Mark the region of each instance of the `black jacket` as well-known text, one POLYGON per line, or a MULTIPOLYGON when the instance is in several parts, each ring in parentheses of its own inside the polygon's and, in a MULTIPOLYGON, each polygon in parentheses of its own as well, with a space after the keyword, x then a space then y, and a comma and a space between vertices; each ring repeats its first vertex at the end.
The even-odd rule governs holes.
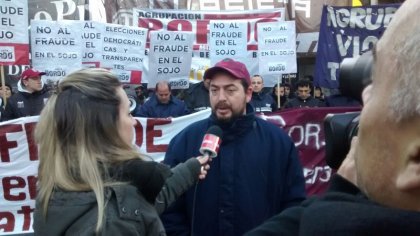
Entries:
POLYGON ((272 97, 270 95, 262 93, 257 93, 253 92, 252 95, 251 101, 249 102, 254 108, 255 112, 273 112, 277 110, 276 104, 272 97))
POLYGON ((189 88, 186 92, 185 103, 188 109, 189 113, 200 111, 205 109, 210 108, 209 93, 208 89, 205 88, 204 83, 205 82, 199 82, 201 83, 192 84, 191 83, 189 88))
POLYGON ((325 103, 311 96, 306 99, 302 99, 299 97, 294 98, 289 100, 288 101, 285 105, 285 108, 295 108, 314 107, 325 107, 325 103))
POLYGON ((305 201, 299 206, 287 209, 246 234, 246 236, 277 235, 345 235, 351 236, 356 235, 415 235, 420 235, 420 212, 397 209, 380 205, 371 201, 355 186, 340 176, 337 175, 333 177, 329 191, 322 197, 313 197, 305 201))
POLYGON ((21 117, 31 116, 35 116, 40 114, 50 95, 50 94, 44 85, 43 89, 41 91, 30 93, 18 85, 19 91, 13 95, 8 99, 6 107, 1 119, 3 121, 20 118, 21 117))
MULTIPOLYGON (((122 181, 129 181, 130 184, 126 184, 106 187, 105 192, 106 208, 103 229, 100 235, 166 235, 158 214, 163 211, 182 194, 197 181, 201 166, 196 158, 192 158, 170 170, 163 165, 155 162, 131 161, 122 167, 123 172, 112 170, 117 178, 121 178, 122 181), (137 168, 139 168, 137 172, 132 172, 137 168), (124 175, 118 176, 118 172, 124 175)), ((47 219, 44 218, 37 200, 33 226, 35 235, 94 235, 97 219, 97 204, 95 195, 92 191, 82 192, 67 192, 58 190, 53 192, 48 206, 47 219)))

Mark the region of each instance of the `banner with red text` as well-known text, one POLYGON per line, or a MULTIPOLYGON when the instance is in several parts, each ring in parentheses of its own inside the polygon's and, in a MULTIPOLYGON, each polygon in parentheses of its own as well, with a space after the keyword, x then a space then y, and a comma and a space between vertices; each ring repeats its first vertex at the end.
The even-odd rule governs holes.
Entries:
MULTIPOLYGON (((11 234, 32 232, 33 213, 36 188, 38 162, 37 149, 33 139, 33 133, 38 117, 27 117, 0 123, 0 225, 0 234, 11 234)), ((264 119, 275 124, 280 128, 284 129, 293 140, 298 150, 306 181, 306 190, 309 195, 322 193, 326 188, 332 173, 331 168, 327 166, 324 159, 325 151, 325 140, 323 126, 324 117, 330 113, 339 113, 358 110, 358 108, 309 108, 296 110, 288 110, 259 116, 264 119)), ((171 119, 158 119, 136 118, 135 133, 135 143, 139 148, 141 153, 145 154, 156 161, 162 161, 170 141, 174 136, 191 123, 209 117, 210 109, 190 115, 171 119)))
POLYGON ((0 65, 24 65, 29 63, 29 51, 28 22, 28 0, 9 0, 7 1, 2 1, 0 7, 0 55, 0 65))
MULTIPOLYGON (((147 55, 150 44, 150 32, 163 30, 172 31, 182 31, 193 32, 194 36, 193 49, 193 55, 190 73, 190 79, 198 81, 201 81, 205 70, 211 66, 210 57, 210 21, 216 20, 220 23, 221 22, 231 23, 236 20, 243 20, 246 24, 246 51, 244 56, 237 55, 235 50, 219 50, 218 58, 227 58, 240 59, 247 67, 251 74, 258 74, 258 61, 257 57, 258 43, 257 27, 258 23, 284 21, 285 17, 285 8, 279 8, 277 9, 238 11, 212 11, 168 10, 134 9, 133 12, 134 25, 148 30, 146 49, 147 55)), ((142 78, 142 82, 147 83, 150 76, 149 68, 147 62, 143 63, 144 69, 142 78)), ((276 81, 267 77, 265 86, 271 87, 275 84, 269 81, 276 81)), ((230 32, 225 29, 224 32, 230 32)))

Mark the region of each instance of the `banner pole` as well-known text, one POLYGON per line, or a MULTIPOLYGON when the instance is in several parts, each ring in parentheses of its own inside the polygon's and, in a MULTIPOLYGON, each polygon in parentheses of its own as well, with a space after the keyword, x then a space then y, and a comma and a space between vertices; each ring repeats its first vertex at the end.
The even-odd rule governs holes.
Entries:
POLYGON ((280 109, 281 106, 280 101, 280 79, 281 75, 277 77, 277 92, 278 90, 277 99, 277 103, 278 107, 276 108, 280 109))
POLYGON ((4 68, 4 66, 2 65, 0 65, 0 71, 1 83, 3 92, 3 100, 4 104, 1 105, 6 106, 7 102, 6 94, 4 90, 3 89, 4 89, 6 84, 5 83, 4 68))

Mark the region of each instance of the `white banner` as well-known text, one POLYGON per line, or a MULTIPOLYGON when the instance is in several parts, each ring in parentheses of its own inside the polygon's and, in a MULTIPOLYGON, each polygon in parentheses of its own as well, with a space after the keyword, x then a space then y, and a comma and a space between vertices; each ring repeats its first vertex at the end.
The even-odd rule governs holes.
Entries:
POLYGON ((141 71, 143 68, 143 63, 145 55, 146 30, 135 27, 131 27, 113 24, 107 24, 103 33, 103 46, 101 66, 110 69, 119 76, 120 81, 127 83, 134 80, 140 82, 140 78, 132 78, 132 76, 138 76, 138 74, 134 75, 131 71, 141 71))
MULTIPOLYGON (((201 81, 205 70, 211 66, 210 58, 209 37, 208 39, 210 21, 215 20, 223 21, 228 23, 238 20, 243 20, 247 22, 246 40, 247 39, 246 45, 247 49, 244 63, 251 74, 258 74, 258 66, 257 49, 258 51, 257 23, 261 22, 284 21, 285 17, 285 8, 277 8, 275 9, 236 11, 202 11, 180 10, 166 10, 134 9, 133 14, 133 21, 139 27, 149 30, 148 39, 149 44, 150 32, 159 30, 176 31, 189 31, 194 33, 193 55, 190 76, 190 80, 195 81, 201 81)), ((142 76, 142 82, 147 82, 150 78, 148 64, 145 60, 142 76)), ((266 80, 265 86, 274 86, 276 79, 273 75, 271 81, 268 76, 266 80)))
POLYGON ((38 168, 38 158, 36 146, 32 136, 34 128, 38 120, 38 117, 29 117, 16 120, 0 123, 0 143, 1 147, 0 166, 0 194, 0 211, 0 234, 3 235, 33 232, 32 228, 33 218, 33 212, 35 207, 36 187, 38 168))
POLYGON ((0 16, 0 65, 25 64, 29 64, 29 48, 28 25, 28 0, 2 0, 0 4, 1 15, 0 16))
MULTIPOLYGON (((37 147, 33 138, 33 133, 38 117, 27 117, 0 123, 0 234, 32 233, 32 212, 34 208, 38 162, 37 147)), ((304 169, 307 194, 318 194, 325 190, 331 175, 331 169, 325 163, 325 144, 323 122, 326 115, 360 110, 358 108, 311 108, 313 109, 290 110, 263 115, 259 117, 272 123, 286 132, 292 139, 298 149, 300 160, 304 169)), ((156 161, 162 161, 168 146, 172 138, 190 124, 210 116, 210 108, 193 114, 171 119, 136 118, 134 142, 144 156, 156 161)))
POLYGON ((296 34, 295 21, 286 21, 282 22, 278 22, 258 23, 258 41, 259 75, 277 75, 293 73, 297 73, 296 48, 296 34))
MULTIPOLYGON (((24 233, 29 233, 33 232, 32 226, 33 220, 33 213, 35 206, 37 174, 39 161, 38 162, 37 148, 33 139, 33 133, 35 126, 38 121, 38 116, 34 117, 26 117, 0 123, 0 181, 0 199, 0 235, 24 233)), ((140 152, 156 161, 162 161, 164 157, 167 147, 171 139, 184 128, 190 124, 196 121, 207 118, 210 114, 210 109, 189 115, 172 119, 158 119, 136 118, 135 133, 135 143, 139 148, 140 152)))
POLYGON ((189 87, 189 75, 190 71, 192 54, 193 34, 189 32, 161 31, 155 31, 151 33, 149 56, 150 80, 149 78, 148 88, 154 88, 157 82, 165 80, 170 82, 172 89, 185 89, 189 87))
POLYGON ((82 42, 83 50, 82 55, 82 59, 83 67, 87 68, 96 67, 100 67, 100 62, 102 58, 102 45, 103 41, 102 37, 103 31, 104 33, 105 24, 97 22, 89 21, 85 21, 87 22, 83 22, 82 42))
POLYGON ((247 21, 232 21, 228 22, 224 21, 210 21, 210 31, 209 35, 210 47, 210 59, 212 67, 218 62, 226 58, 231 58, 245 63, 248 59, 247 58, 247 21))
POLYGON ((82 21, 57 21, 33 20, 31 23, 31 46, 32 66, 38 70, 43 71, 47 74, 43 76, 44 79, 56 81, 60 79, 74 71, 79 70, 82 66, 82 36, 81 36, 83 25, 82 21))

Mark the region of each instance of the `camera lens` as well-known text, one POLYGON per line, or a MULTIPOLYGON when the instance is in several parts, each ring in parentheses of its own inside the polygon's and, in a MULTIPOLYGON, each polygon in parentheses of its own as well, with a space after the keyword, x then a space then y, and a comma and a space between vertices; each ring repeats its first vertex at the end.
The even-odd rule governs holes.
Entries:
POLYGON ((370 51, 363 54, 359 57, 353 58, 345 58, 342 62, 340 67, 339 84, 339 88, 342 95, 351 97, 361 102, 363 101, 361 97, 363 89, 371 83, 371 79, 373 58, 371 51, 370 51))

